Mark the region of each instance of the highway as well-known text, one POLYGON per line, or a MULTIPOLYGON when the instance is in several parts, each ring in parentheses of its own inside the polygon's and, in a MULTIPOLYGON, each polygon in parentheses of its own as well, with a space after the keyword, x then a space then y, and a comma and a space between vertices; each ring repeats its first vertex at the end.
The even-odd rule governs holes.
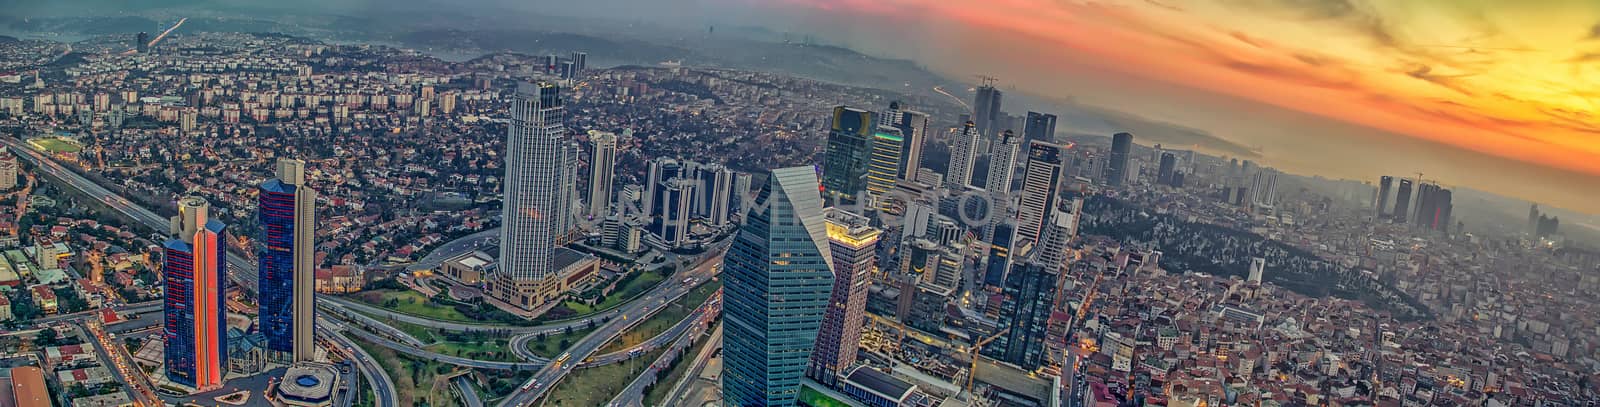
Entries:
POLYGON ((627 387, 614 397, 608 405, 614 407, 642 407, 646 387, 655 384, 658 379, 657 372, 670 366, 674 360, 679 357, 703 334, 705 329, 720 311, 720 291, 697 309, 695 315, 687 320, 688 324, 680 324, 694 327, 687 334, 676 336, 677 340, 651 364, 649 368, 637 376, 627 387))
MULTIPOLYGON (((447 259, 466 253, 471 250, 475 250, 498 243, 500 228, 496 227, 468 235, 448 242, 434 249, 417 262, 406 267, 409 271, 426 270, 433 269, 447 259)), ((496 255, 491 252, 491 256, 496 255)))
MULTIPOLYGON (((377 363, 375 359, 362 348, 326 323, 318 320, 318 334, 325 336, 339 345, 345 347, 348 353, 354 357, 355 364, 370 385, 374 387, 374 393, 377 398, 375 405, 379 407, 395 407, 398 396, 390 378, 387 374, 377 363)), ((352 392, 360 392, 360 387, 352 386, 352 392)))
POLYGON ((711 358, 722 346, 722 326, 720 325, 710 334, 707 345, 702 348, 690 367, 679 381, 673 384, 672 389, 664 400, 667 405, 684 405, 685 399, 689 396, 686 392, 690 390, 711 358))
MULTIPOLYGON (((99 199, 109 207, 153 230, 164 233, 170 229, 170 221, 147 209, 143 208, 70 170, 53 160, 42 156, 20 140, 12 138, 0 138, 0 143, 24 160, 33 164, 38 171, 61 182, 63 187, 74 189, 85 195, 99 199)), ((361 352, 356 363, 371 383, 379 389, 377 406, 386 407, 394 406, 397 399, 392 382, 371 357, 361 352)), ((241 256, 229 253, 227 258, 229 278, 252 292, 257 290, 255 265, 241 256)), ((360 348, 341 335, 333 334, 332 338, 359 352, 360 348)), ((326 326, 319 317, 318 326, 326 326)))
POLYGON ((518 371, 540 369, 546 363, 532 362, 505 362, 477 360, 442 354, 437 353, 391 340, 383 336, 359 329, 352 329, 347 332, 366 341, 416 357, 452 365, 480 369, 507 370, 518 371))
POLYGON ((461 395, 464 404, 468 407, 483 407, 483 403, 476 392, 472 387, 466 375, 461 376, 451 379, 457 390, 461 395))
MULTIPOLYGON (((643 296, 618 307, 621 316, 612 319, 568 348, 567 352, 539 371, 526 383, 504 399, 498 406, 525 406, 540 398, 551 388, 597 350, 629 328, 663 308, 669 301, 685 294, 693 288, 680 282, 687 278, 694 278, 699 284, 709 280, 719 270, 722 257, 721 253, 707 258, 694 267, 678 273, 643 296)), ((513 352, 530 352, 523 347, 528 340, 513 341, 513 352)))

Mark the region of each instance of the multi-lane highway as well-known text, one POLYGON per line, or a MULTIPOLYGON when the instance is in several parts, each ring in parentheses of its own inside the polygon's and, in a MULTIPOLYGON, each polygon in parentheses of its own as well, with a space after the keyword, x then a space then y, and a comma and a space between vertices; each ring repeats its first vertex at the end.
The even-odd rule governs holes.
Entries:
POLYGON ((685 326, 692 327, 686 334, 678 336, 676 341, 652 363, 650 367, 639 375, 624 389, 611 400, 609 407, 643 407, 646 388, 656 383, 659 378, 657 371, 666 368, 698 339, 720 310, 720 291, 698 309, 685 326))
MULTIPOLYGON (((318 321, 318 334, 325 336, 340 346, 344 347, 353 358, 352 362, 362 372, 362 376, 373 389, 377 399, 375 405, 379 407, 395 407, 398 395, 392 381, 387 374, 370 354, 346 337, 342 333, 323 321, 318 321)), ((359 387, 352 387, 353 391, 360 392, 359 387)))
MULTIPOLYGON (((662 284, 645 295, 619 307, 620 317, 615 317, 571 346, 568 350, 538 372, 527 382, 502 401, 498 406, 525 406, 545 395, 555 384, 605 344, 629 328, 663 308, 670 301, 683 295, 693 288, 687 284, 682 284, 681 280, 693 278, 695 282, 705 282, 720 270, 722 254, 709 257, 694 267, 678 273, 662 284)), ((513 342, 515 352, 527 352, 515 345, 526 345, 527 339, 513 342)))
MULTIPOLYGON (((170 221, 145 208, 141 207, 74 172, 51 159, 44 157, 20 140, 11 138, 0 138, 0 143, 26 161, 32 163, 39 172, 61 182, 63 187, 70 188, 102 202, 112 209, 137 222, 156 231, 167 231, 170 227, 170 221)), ((396 395, 391 381, 371 357, 361 352, 355 362, 373 385, 378 388, 378 406, 388 407, 395 405, 396 395)), ((255 265, 244 257, 229 253, 227 258, 229 278, 252 292, 257 290, 255 265)), ((360 348, 341 335, 329 335, 348 347, 360 352, 360 348)), ((324 326, 320 317, 318 326, 324 326)))
POLYGON ((700 376, 702 371, 710 360, 722 346, 722 337, 723 327, 720 325, 711 332, 708 342, 701 350, 683 376, 672 388, 665 399, 666 405, 684 405, 684 399, 688 396, 687 392, 692 388, 694 383, 700 376))

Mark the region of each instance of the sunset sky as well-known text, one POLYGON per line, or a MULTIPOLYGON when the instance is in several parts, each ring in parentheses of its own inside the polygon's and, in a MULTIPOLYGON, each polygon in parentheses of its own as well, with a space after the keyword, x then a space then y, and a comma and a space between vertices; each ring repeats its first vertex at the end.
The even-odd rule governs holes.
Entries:
POLYGON ((1049 97, 1065 97, 1202 129, 1228 140, 1262 149, 1267 162, 1294 171, 1363 178, 1424 172, 1441 182, 1543 201, 1593 213, 1600 211, 1600 91, 1600 1, 1140 0, 1136 1, 982 0, 712 0, 761 10, 790 29, 810 31, 825 39, 873 53, 914 59, 957 80, 981 73, 997 76, 1007 86, 1049 97))

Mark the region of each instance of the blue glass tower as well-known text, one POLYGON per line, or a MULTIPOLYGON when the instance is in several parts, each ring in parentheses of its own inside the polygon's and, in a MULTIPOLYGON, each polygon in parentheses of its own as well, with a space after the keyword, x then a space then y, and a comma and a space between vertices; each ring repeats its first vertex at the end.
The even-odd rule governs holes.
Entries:
POLYGON ((265 348, 278 356, 292 357, 293 361, 309 361, 314 357, 313 342, 314 301, 312 251, 314 191, 304 187, 304 161, 283 159, 278 162, 278 178, 266 181, 259 188, 258 204, 263 246, 258 254, 259 310, 258 325, 266 340, 265 348))
POLYGON ((724 259, 725 286, 725 371, 722 379, 726 404, 736 406, 791 406, 796 404, 801 382, 825 312, 833 283, 832 262, 817 175, 811 167, 794 167, 775 170, 757 196, 750 214, 724 259))

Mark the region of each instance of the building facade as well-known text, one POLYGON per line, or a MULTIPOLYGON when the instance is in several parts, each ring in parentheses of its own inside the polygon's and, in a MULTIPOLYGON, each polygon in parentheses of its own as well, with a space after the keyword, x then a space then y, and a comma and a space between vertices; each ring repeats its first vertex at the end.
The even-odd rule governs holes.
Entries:
POLYGON ((856 199, 856 194, 866 189, 866 176, 873 150, 874 132, 877 126, 872 112, 855 108, 840 106, 834 109, 827 141, 823 166, 822 185, 829 198, 852 202, 856 199))
POLYGON ((1107 185, 1115 187, 1124 185, 1129 175, 1130 160, 1134 136, 1130 133, 1114 133, 1103 182, 1107 185))
POLYGON ((876 265, 876 249, 882 231, 869 225, 869 218, 837 209, 828 209, 826 215, 826 228, 833 262, 834 282, 829 301, 820 327, 816 345, 808 364, 807 376, 828 386, 835 386, 838 380, 856 360, 870 281, 876 265))
POLYGON ((504 302, 521 309, 532 310, 552 299, 539 289, 543 281, 559 271, 553 261, 555 250, 564 243, 571 222, 572 158, 573 152, 564 127, 564 105, 559 86, 542 82, 537 84, 521 83, 517 87, 511 109, 511 120, 508 126, 503 217, 497 271, 489 294, 504 302))
POLYGON ((180 200, 178 204, 179 215, 173 218, 172 233, 178 237, 165 242, 163 272, 165 281, 163 335, 166 376, 171 382, 200 390, 221 388, 228 365, 225 301, 226 255, 227 238, 224 224, 208 217, 209 204, 202 198, 190 196, 180 200))
POLYGON ((310 361, 314 356, 315 285, 314 242, 315 231, 314 208, 316 192, 305 185, 304 160, 280 159, 277 163, 277 178, 266 181, 259 188, 258 205, 263 247, 258 254, 259 328, 265 337, 267 351, 286 355, 294 361, 310 361))
POLYGON ((802 379, 824 315, 833 283, 832 263, 817 175, 811 167, 791 167, 772 171, 768 182, 757 195, 749 215, 724 258, 725 298, 725 365, 722 379, 725 404, 743 406, 792 406, 796 404, 802 379))
POLYGON ((611 132, 589 131, 589 139, 594 145, 590 163, 589 193, 587 197, 587 214, 593 218, 602 218, 609 212, 614 177, 617 136, 611 132))
POLYGON ((955 131, 950 142, 950 157, 946 176, 943 181, 945 188, 955 191, 960 191, 970 184, 974 165, 976 160, 976 150, 980 142, 979 135, 974 123, 969 121, 955 131))

